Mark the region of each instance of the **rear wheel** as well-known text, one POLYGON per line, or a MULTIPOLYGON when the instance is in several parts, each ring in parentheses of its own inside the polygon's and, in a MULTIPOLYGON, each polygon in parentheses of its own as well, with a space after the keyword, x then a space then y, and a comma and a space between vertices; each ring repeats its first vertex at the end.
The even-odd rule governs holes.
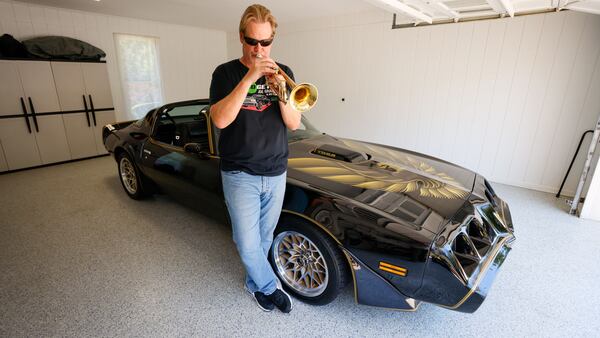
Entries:
POLYGON ((149 194, 144 188, 142 184, 143 177, 135 165, 132 159, 126 152, 123 152, 118 155, 118 167, 120 180, 124 189, 128 196, 134 199, 138 200, 148 196, 149 194))
POLYGON ((337 245, 333 240, 314 225, 308 221, 283 215, 280 220, 274 235, 274 239, 269 258, 275 272, 281 281, 285 289, 296 297, 305 302, 316 305, 324 305, 333 301, 338 295, 341 289, 346 285, 349 272, 347 263, 337 245))

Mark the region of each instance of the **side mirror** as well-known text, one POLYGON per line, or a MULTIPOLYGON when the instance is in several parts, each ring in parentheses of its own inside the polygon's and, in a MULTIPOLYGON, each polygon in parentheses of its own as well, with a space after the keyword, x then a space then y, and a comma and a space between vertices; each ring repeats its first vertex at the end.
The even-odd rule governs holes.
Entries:
POLYGON ((130 135, 133 138, 137 140, 142 140, 147 138, 149 136, 144 133, 138 132, 131 132, 130 135))
POLYGON ((202 148, 200 144, 198 143, 186 143, 184 146, 184 151, 187 152, 191 153, 198 154, 201 152, 202 152, 202 148))
POLYGON ((202 149, 202 146, 198 143, 186 143, 184 146, 184 151, 190 153, 196 154, 202 159, 208 159, 210 158, 210 154, 202 149))

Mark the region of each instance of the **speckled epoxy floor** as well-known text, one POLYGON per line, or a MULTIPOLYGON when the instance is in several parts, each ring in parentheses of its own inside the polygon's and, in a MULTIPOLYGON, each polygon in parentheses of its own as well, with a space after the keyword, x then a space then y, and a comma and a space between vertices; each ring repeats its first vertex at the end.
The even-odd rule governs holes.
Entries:
POLYGON ((355 305, 351 285, 331 304, 317 308, 297 301, 291 314, 261 312, 242 289, 243 272, 227 227, 162 195, 139 203, 126 197, 117 178, 115 162, 109 156, 90 160, 8 174, 0 175, 0 336, 261 336, 473 336, 598 336, 600 329, 600 224, 567 215, 564 201, 554 199, 553 195, 495 184, 497 192, 511 205, 516 230, 517 240, 486 301, 476 313, 465 315, 424 303, 414 314, 355 305))

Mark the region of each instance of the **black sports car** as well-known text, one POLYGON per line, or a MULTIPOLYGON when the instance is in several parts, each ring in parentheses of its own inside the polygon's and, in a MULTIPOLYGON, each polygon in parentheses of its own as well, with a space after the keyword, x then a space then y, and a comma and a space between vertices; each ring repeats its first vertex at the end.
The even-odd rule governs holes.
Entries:
MULTIPOLYGON (((482 303, 515 238, 508 205, 496 195, 490 184, 480 175, 447 162, 421 154, 388 146, 339 138, 319 132, 303 117, 301 129, 289 133, 289 155, 286 197, 269 258, 284 287, 296 297, 310 304, 326 304, 334 300, 343 286, 352 280, 357 303, 402 310, 415 310, 422 301, 464 312, 474 312, 482 303)), ((150 111, 143 119, 104 126, 103 134, 105 148, 115 156, 122 185, 129 196, 138 199, 156 192, 165 192, 199 209, 228 220, 221 185, 217 147, 219 131, 210 122, 208 100, 194 100, 169 104, 150 111)))

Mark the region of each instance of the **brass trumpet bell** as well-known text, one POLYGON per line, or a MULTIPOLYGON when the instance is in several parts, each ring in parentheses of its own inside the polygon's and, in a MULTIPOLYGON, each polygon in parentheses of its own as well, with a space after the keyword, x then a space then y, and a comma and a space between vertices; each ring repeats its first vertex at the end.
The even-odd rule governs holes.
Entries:
POLYGON ((316 104, 318 96, 318 92, 317 87, 309 83, 303 83, 293 86, 289 95, 291 98, 291 104, 294 109, 298 111, 303 112, 310 110, 316 104))
MULTIPOLYGON (((283 70, 278 69, 276 73, 282 75, 285 80, 280 83, 276 81, 274 76, 267 77, 267 81, 271 89, 277 93, 279 100, 286 104, 290 101, 291 106, 297 111, 301 112, 305 112, 313 108, 317 101, 318 97, 318 92, 317 87, 309 83, 296 84, 283 70), (290 90, 288 94, 288 86, 290 90)), ((256 57, 260 58, 262 57, 259 53, 256 57)))

